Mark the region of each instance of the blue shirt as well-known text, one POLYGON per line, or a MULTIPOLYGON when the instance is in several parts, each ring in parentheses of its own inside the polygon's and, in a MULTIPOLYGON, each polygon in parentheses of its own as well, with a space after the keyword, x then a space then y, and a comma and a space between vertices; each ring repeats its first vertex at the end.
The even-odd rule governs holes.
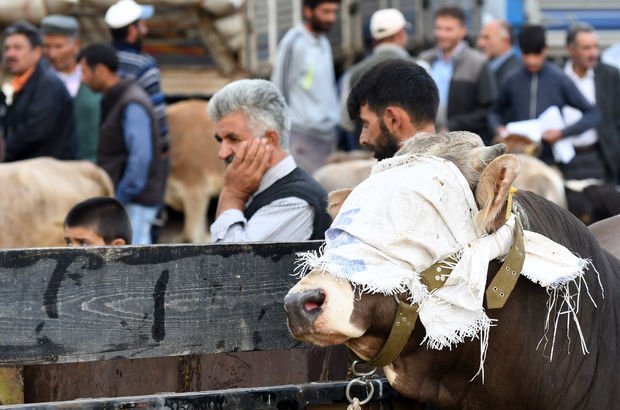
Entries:
POLYGON ((439 50, 440 57, 431 64, 431 76, 435 82, 438 88, 440 100, 440 105, 447 106, 448 104, 450 85, 451 80, 454 73, 455 63, 454 57, 464 49, 464 43, 460 43, 449 58, 445 60, 443 52, 439 50))
POLYGON ((135 196, 142 192, 147 182, 150 165, 153 158, 152 154, 153 150, 151 139, 151 120, 147 112, 143 106, 137 103, 130 103, 123 109, 122 116, 122 125, 124 133, 124 139, 128 153, 128 157, 125 171, 117 187, 115 196, 121 203, 125 204, 130 203, 135 196))

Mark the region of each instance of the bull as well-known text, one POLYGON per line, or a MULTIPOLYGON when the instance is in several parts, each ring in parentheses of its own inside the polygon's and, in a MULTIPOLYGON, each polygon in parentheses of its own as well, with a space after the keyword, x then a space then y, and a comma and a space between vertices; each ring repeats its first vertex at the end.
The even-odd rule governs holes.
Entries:
MULTIPOLYGON (((432 317, 440 317, 439 313, 424 308, 425 298, 417 305, 410 306, 413 292, 398 286, 390 290, 382 286, 391 279, 392 271, 409 270, 412 278, 443 266, 449 236, 443 233, 453 228, 414 207, 432 209, 426 201, 409 202, 416 206, 403 208, 394 204, 408 202, 393 196, 382 203, 359 196, 384 170, 377 172, 350 193, 326 237, 325 254, 329 263, 317 263, 287 294, 284 302, 291 334, 299 340, 320 346, 344 344, 363 360, 382 366, 389 383, 405 397, 441 408, 502 409, 615 408, 618 388, 620 305, 618 298, 620 260, 603 249, 588 229, 567 211, 533 193, 518 191, 513 197, 511 187, 520 170, 518 159, 497 146, 482 148, 480 142, 433 136, 410 142, 407 154, 386 161, 431 163, 437 166, 409 181, 393 181, 401 190, 379 183, 383 196, 415 189, 416 197, 428 199, 430 190, 441 192, 443 186, 452 184, 446 170, 456 168, 453 178, 466 181, 458 199, 439 196, 444 202, 473 204, 470 219, 466 205, 462 217, 450 207, 438 212, 443 217, 479 234, 475 241, 467 242, 461 249, 462 254, 473 253, 467 247, 504 230, 511 219, 506 214, 518 215, 508 247, 482 266, 481 285, 481 308, 490 321, 487 332, 463 332, 455 343, 430 343, 431 333, 441 321, 423 321, 422 312, 432 317), (594 267, 566 286, 576 286, 557 299, 558 286, 544 287, 523 277, 530 259, 549 257, 554 263, 540 264, 539 281, 564 269, 564 259, 575 258, 575 254, 582 256, 580 262, 594 267), (519 273, 499 304, 495 279, 507 263, 524 249, 528 252, 513 271, 519 273), (362 251, 343 263, 336 258, 337 245, 358 245, 374 257, 366 271, 362 251), (356 215, 363 215, 375 222, 382 213, 404 216, 397 222, 375 228, 355 223, 356 215), (413 329, 397 349, 392 349, 391 335, 400 323, 413 329), (376 262, 380 238, 395 247, 382 264, 376 262), (517 232, 537 238, 553 248, 532 249, 517 232), (360 270, 372 284, 368 285, 355 276, 360 270), (356 239, 367 228, 375 235, 356 239), (337 269, 353 271, 351 275, 336 274, 337 269), (390 230, 400 233, 397 237, 385 237, 390 230), (560 248, 565 252, 559 259, 553 256, 560 248)), ((443 290, 432 280, 450 282, 457 268, 449 264, 454 269, 447 280, 439 274, 422 280, 429 299, 443 290)), ((459 286, 451 286, 449 290, 458 292, 459 286)))

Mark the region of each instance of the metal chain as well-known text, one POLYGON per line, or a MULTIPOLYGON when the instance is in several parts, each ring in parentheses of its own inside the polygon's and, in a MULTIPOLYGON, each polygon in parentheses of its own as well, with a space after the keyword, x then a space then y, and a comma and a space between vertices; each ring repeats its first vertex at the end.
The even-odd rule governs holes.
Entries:
POLYGON ((350 404, 347 408, 347 410, 361 410, 361 406, 369 402, 374 394, 374 386, 371 381, 366 378, 372 376, 376 371, 376 367, 373 367, 371 371, 364 372, 357 370, 357 365, 364 363, 359 360, 354 360, 351 366, 352 374, 357 377, 349 381, 346 388, 346 397, 350 404), (354 385, 365 386, 367 394, 366 398, 362 400, 356 397, 351 397, 351 387, 354 385))

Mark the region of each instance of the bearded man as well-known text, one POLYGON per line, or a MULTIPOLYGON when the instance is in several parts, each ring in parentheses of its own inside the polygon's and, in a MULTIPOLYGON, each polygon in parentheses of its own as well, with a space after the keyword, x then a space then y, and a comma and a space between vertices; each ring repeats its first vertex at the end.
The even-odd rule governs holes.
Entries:
POLYGON ((277 57, 271 79, 281 91, 290 109, 291 126, 290 137, 290 151, 300 168, 311 174, 323 164, 327 156, 335 150, 337 143, 337 127, 339 123, 339 102, 336 90, 333 60, 330 44, 325 34, 336 21, 340 0, 303 0, 303 24, 290 29, 281 40, 278 49, 277 57))
POLYGON ((377 159, 381 160, 392 157, 400 148, 403 142, 421 132, 435 133, 435 120, 439 103, 439 96, 437 86, 426 70, 412 61, 401 59, 390 59, 376 65, 367 71, 353 87, 346 102, 349 115, 353 120, 359 119, 363 125, 359 140, 360 144, 368 147, 377 159))

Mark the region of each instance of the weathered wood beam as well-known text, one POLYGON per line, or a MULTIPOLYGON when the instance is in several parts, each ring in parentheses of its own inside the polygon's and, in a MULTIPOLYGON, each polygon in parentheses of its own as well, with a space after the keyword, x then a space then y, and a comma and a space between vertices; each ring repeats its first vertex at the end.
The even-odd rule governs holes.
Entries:
MULTIPOLYGON (((73 408, 86 409, 109 409, 132 408, 165 409, 221 409, 254 410, 295 409, 309 408, 318 409, 323 408, 317 406, 341 403, 337 408, 343 408, 348 403, 345 394, 346 382, 328 382, 297 385, 289 385, 242 389, 235 389, 189 393, 167 393, 155 395, 117 398, 87 399, 82 399, 71 401, 40 403, 25 405, 2 407, 8 409, 13 408, 49 410, 73 408)), ((376 378, 371 381, 374 388, 373 402, 378 404, 387 400, 398 399, 398 395, 389 385, 385 378, 376 378)), ((353 397, 364 399, 367 394, 364 386, 355 386, 350 390, 353 397)), ((386 408, 382 406, 368 408, 386 408)))
POLYGON ((287 291, 297 279, 292 276, 296 252, 319 249, 321 242, 213 245, 172 245, 88 248, 55 248, 0 251, 0 365, 85 361, 118 358, 137 358, 227 352, 294 348, 302 346, 288 334, 282 300, 287 291))

